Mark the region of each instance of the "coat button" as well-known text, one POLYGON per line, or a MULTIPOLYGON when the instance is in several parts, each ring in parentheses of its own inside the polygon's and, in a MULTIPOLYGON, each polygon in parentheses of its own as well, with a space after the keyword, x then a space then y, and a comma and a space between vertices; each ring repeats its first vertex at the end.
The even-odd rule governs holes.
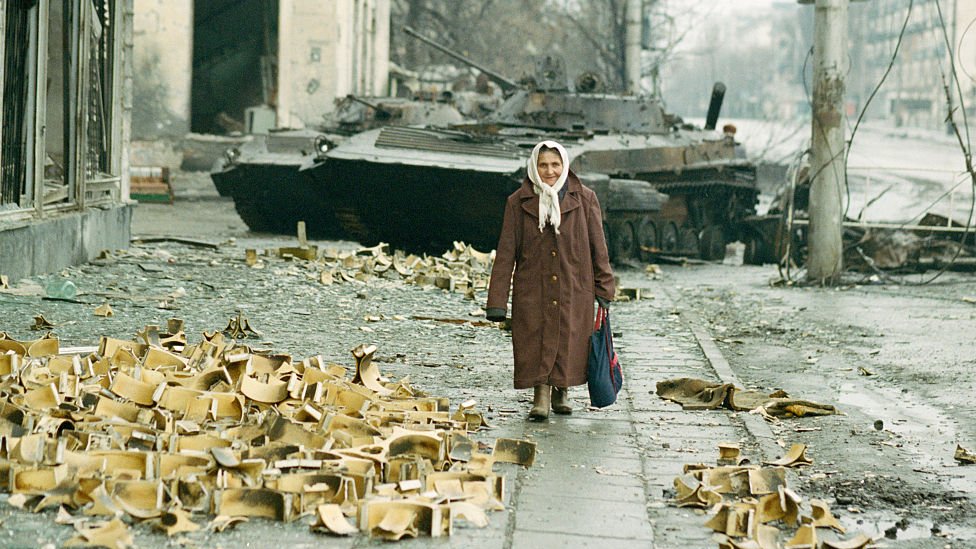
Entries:
POLYGON ((552 257, 556 257, 557 253, 556 250, 552 250, 551 253, 552 257))
POLYGON ((552 275, 551 278, 552 281, 554 282, 558 280, 558 276, 556 275, 552 275))
POLYGON ((552 300, 552 304, 553 306, 557 306, 558 304, 558 300, 552 300))

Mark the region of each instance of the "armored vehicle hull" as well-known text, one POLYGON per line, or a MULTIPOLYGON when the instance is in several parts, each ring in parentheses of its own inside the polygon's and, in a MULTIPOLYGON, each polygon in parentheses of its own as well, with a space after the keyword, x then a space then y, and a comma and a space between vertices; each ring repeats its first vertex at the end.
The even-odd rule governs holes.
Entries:
POLYGON ((307 172, 327 147, 334 143, 328 135, 311 130, 289 130, 263 135, 255 135, 252 140, 228 152, 211 173, 211 177, 221 194, 233 198, 236 211, 252 231, 288 234, 294 234, 298 221, 305 221, 308 235, 314 238, 341 238, 344 234, 329 203, 321 193, 310 192, 310 187, 315 184, 307 172))
MULTIPOLYGON (((543 137, 534 131, 481 135, 455 130, 389 127, 356 135, 329 152, 326 160, 315 164, 316 179, 330 181, 326 192, 347 235, 364 243, 386 242, 415 251, 437 251, 459 239, 485 249, 496 246, 506 197, 521 184, 531 147, 543 137)), ((735 158, 734 143, 719 135, 710 140, 678 134, 658 135, 547 135, 562 142, 573 159, 572 168, 600 198, 612 258, 618 261, 655 252, 712 257, 724 253, 725 243, 736 236, 736 220, 755 212, 756 193, 752 166, 735 158)))
POLYGON ((227 151, 210 174, 220 195, 231 197, 240 216, 252 231, 293 234, 298 221, 305 221, 308 235, 317 238, 342 238, 346 236, 324 192, 316 189, 327 183, 308 171, 316 161, 323 159, 327 151, 349 136, 369 129, 388 125, 425 124, 448 125, 462 122, 466 119, 450 103, 393 98, 358 98, 350 96, 344 100, 325 122, 323 131, 311 129, 291 130, 274 130, 266 135, 253 135, 249 141, 227 151))

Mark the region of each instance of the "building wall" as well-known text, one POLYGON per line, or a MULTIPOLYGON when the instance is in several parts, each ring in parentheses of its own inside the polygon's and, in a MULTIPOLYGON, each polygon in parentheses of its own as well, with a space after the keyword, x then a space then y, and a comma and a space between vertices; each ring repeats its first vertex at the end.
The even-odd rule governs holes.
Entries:
MULTIPOLYGON (((15 279, 53 271, 92 259, 105 249, 126 248, 129 242, 132 205, 127 202, 129 180, 125 163, 131 102, 131 41, 127 38, 132 19, 132 0, 117 0, 96 5, 81 3, 81 9, 70 12, 74 23, 81 31, 81 39, 70 43, 57 25, 48 25, 52 18, 60 24, 62 3, 55 0, 41 0, 29 7, 0 3, 0 18, 6 10, 23 10, 17 19, 36 25, 30 39, 34 46, 22 47, 16 34, 0 24, 0 45, 10 39, 18 48, 0 47, 0 67, 8 60, 24 61, 26 70, 0 75, 0 90, 12 78, 27 94, 2 95, 0 110, 22 112, 29 122, 21 152, 9 156, 12 165, 29 165, 28 172, 0 171, 1 185, 14 181, 16 187, 29 190, 0 208, 0 274, 15 279), (71 176, 71 192, 51 200, 50 187, 62 185, 61 176, 48 169, 59 162, 71 176), (68 131, 46 140, 40 128, 67 127, 68 131), (78 65, 62 70, 64 60, 77 51, 78 65), (68 90, 79 90, 77 100, 63 101, 68 90), (56 88, 58 100, 48 102, 48 87, 56 88), (51 151, 70 150, 74 152, 59 159, 51 151), (29 86, 33 80, 47 82, 48 86, 29 86), (107 86, 91 85, 95 76, 107 86), (48 79, 49 69, 59 76, 48 79)), ((6 147, 10 140, 0 142, 6 147)))
POLYGON ((337 0, 330 2, 315 0, 281 0, 279 8, 278 91, 277 117, 279 127, 301 127, 320 122, 322 115, 333 110, 335 100, 348 94, 381 95, 388 93, 390 0, 337 0))
MULTIPOLYGON (((935 0, 920 0, 915 2, 897 58, 887 79, 871 107, 871 116, 882 118, 897 126, 943 129, 948 108, 943 85, 943 72, 949 75, 949 55, 935 0)), ((852 55, 856 68, 864 67, 863 78, 849 84, 852 94, 865 101, 891 61, 902 26, 908 13, 908 3, 894 2, 868 2, 856 13, 852 13, 851 27, 859 31, 852 39, 852 55)), ((976 3, 965 0, 948 0, 941 3, 949 41, 954 51, 962 97, 970 114, 976 114, 976 87, 971 76, 976 74, 976 31, 968 26, 976 16, 976 3)), ((958 103, 958 90, 953 89, 953 102, 958 103)))
POLYGON ((151 139, 159 137, 182 137, 189 131, 191 84, 192 72, 193 0, 135 0, 133 26, 133 108, 132 130, 134 139, 151 139))

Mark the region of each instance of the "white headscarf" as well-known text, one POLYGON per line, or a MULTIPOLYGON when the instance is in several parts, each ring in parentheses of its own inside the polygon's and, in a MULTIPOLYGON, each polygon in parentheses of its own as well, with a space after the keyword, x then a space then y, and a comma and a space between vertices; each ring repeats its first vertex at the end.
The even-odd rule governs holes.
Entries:
POLYGON ((546 223, 551 223, 556 233, 559 234, 559 228, 561 220, 561 214, 558 194, 564 185, 569 172, 569 161, 568 154, 564 147, 555 141, 547 140, 539 143, 534 147, 527 165, 527 173, 530 180, 533 184, 533 190, 540 197, 539 210, 539 226, 540 232, 544 230, 546 223), (541 179, 537 167, 539 152, 543 146, 557 150, 561 156, 563 171, 554 185, 550 186, 541 179))

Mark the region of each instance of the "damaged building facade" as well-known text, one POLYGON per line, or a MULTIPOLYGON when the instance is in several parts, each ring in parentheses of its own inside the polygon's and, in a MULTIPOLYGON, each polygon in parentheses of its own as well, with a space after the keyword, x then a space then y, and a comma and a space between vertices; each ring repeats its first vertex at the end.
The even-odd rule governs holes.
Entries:
MULTIPOLYGON (((852 97, 865 101, 884 73, 895 50, 902 27, 908 18, 897 59, 874 105, 872 115, 885 119, 897 127, 944 129, 947 109, 947 100, 943 86, 943 72, 949 79, 950 55, 946 47, 946 38, 952 47, 959 85, 969 116, 976 116, 976 84, 971 75, 976 74, 976 34, 972 22, 976 17, 976 3, 962 0, 943 1, 941 19, 935 0, 920 0, 910 6, 904 2, 866 2, 851 11, 851 41, 854 76, 849 91, 852 97), (946 24, 943 32, 942 21, 946 24)), ((959 102, 959 91, 952 85, 954 109, 959 102)))
POLYGON ((127 156, 128 111, 125 93, 129 81, 127 37, 132 10, 132 0, 7 0, 0 3, 0 113, 0 274, 12 281, 35 274, 55 271, 68 265, 88 261, 105 249, 127 248, 130 234, 131 207, 128 203, 127 156))
POLYGON ((390 0, 135 0, 134 41, 135 70, 133 128, 133 165, 210 169, 207 156, 223 153, 229 136, 264 132, 273 127, 299 128, 320 124, 323 114, 333 110, 335 100, 348 94, 381 95, 388 93, 390 0))

